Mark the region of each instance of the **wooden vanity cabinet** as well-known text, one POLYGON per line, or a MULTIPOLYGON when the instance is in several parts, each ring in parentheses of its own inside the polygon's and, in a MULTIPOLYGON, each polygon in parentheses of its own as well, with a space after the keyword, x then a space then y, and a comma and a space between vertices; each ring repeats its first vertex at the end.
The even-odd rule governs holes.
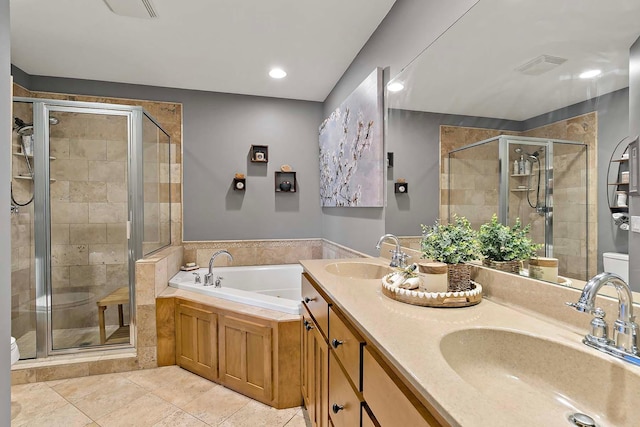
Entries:
POLYGON ((180 301, 175 306, 176 350, 176 363, 180 366, 203 377, 213 381, 218 381, 217 341, 216 337, 218 316, 210 309, 203 305, 180 301))
POLYGON ((329 417, 328 413, 329 407, 328 401, 329 397, 329 380, 328 376, 329 350, 325 337, 321 333, 318 325, 310 315, 306 306, 304 306, 301 343, 302 341, 302 387, 303 399, 308 412, 311 423, 313 427, 329 427, 329 417))
POLYGON ((313 427, 329 425, 337 427, 393 427, 397 426, 426 427, 446 426, 439 415, 434 416, 423 402, 403 381, 376 350, 374 345, 363 338, 366 334, 353 326, 346 315, 336 307, 307 273, 303 273, 302 284, 304 303, 302 350, 302 393, 313 427), (326 326, 319 326, 318 317, 326 320, 326 326), (328 396, 325 386, 328 378, 328 396))

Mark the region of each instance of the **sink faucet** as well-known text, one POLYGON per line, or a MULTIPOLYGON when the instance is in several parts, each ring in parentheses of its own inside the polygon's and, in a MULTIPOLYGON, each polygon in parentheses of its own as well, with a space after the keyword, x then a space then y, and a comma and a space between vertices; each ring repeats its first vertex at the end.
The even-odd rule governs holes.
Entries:
POLYGON ((580 312, 590 313, 596 316, 591 322, 592 330, 583 340, 585 344, 640 366, 640 355, 637 345, 637 334, 638 326, 635 322, 635 317, 633 313, 633 299, 630 287, 621 277, 612 273, 604 272, 595 276, 587 282, 577 303, 566 303, 580 312), (594 307, 596 296, 600 289, 607 284, 611 285, 617 290, 618 304, 618 318, 614 321, 613 332, 613 339, 609 339, 607 335, 607 326, 604 320, 604 310, 594 307))
POLYGON ((391 234, 386 234, 381 236, 376 246, 376 249, 380 250, 382 242, 388 239, 393 240, 396 246, 395 249, 390 251, 392 255, 390 265, 392 267, 398 267, 402 268, 406 267, 406 260, 411 257, 402 252, 399 240, 395 235, 391 234))
POLYGON ((204 277, 205 279, 204 286, 208 286, 215 285, 215 287, 220 287, 221 283, 222 277, 217 277, 214 283, 213 278, 213 264, 216 257, 222 254, 227 255, 232 262, 234 257, 226 250, 219 250, 212 255, 209 262, 209 268, 208 272, 204 277))

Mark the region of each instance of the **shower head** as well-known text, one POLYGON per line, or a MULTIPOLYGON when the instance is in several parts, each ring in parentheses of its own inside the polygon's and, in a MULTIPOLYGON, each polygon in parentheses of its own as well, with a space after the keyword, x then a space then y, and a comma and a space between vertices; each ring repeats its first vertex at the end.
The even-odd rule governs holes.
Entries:
MULTIPOLYGON (((33 123, 26 123, 18 117, 14 117, 14 128, 19 135, 24 136, 33 134, 33 123)), ((56 125, 60 122, 56 117, 49 116, 49 125, 56 125)))
POLYGON ((543 150, 543 148, 540 148, 532 153, 527 153, 529 152, 524 151, 522 147, 517 147, 513 150, 518 154, 521 154, 531 159, 537 160, 539 158, 540 154, 543 150))

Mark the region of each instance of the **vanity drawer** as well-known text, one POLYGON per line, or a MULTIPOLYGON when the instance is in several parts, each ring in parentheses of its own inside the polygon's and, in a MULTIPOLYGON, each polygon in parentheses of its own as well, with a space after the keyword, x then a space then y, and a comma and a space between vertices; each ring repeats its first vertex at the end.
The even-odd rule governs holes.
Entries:
POLYGON ((376 419, 382 427, 393 426, 408 426, 417 427, 421 426, 438 427, 442 425, 419 403, 415 403, 422 408, 417 408, 391 377, 372 355, 366 347, 363 356, 363 396, 376 419))
POLYGON ((328 310, 329 306, 327 302, 320 294, 314 286, 313 279, 309 277, 307 273, 302 273, 302 298, 303 302, 315 320, 319 328, 321 333, 325 338, 328 337, 328 310))
POLYGON ((329 364, 329 415, 335 427, 347 427, 360 426, 361 403, 339 364, 334 353, 330 351, 329 364))
POLYGON ((329 309, 329 344, 340 362, 358 391, 362 391, 361 371, 362 349, 364 345, 364 340, 350 328, 336 312, 331 306, 329 309))

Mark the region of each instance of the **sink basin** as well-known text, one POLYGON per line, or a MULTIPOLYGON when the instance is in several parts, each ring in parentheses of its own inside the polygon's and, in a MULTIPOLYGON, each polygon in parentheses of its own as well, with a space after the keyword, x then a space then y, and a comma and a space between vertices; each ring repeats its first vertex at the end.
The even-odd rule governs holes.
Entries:
POLYGON ((337 262, 325 266, 326 271, 332 274, 347 278, 362 279, 380 279, 394 270, 387 266, 372 263, 354 262, 337 262))
POLYGON ((566 420, 569 415, 578 412, 586 414, 595 420, 598 426, 625 426, 636 425, 640 416, 640 375, 627 368, 622 362, 603 354, 601 357, 588 348, 580 349, 541 338, 515 332, 495 329, 467 329, 448 334, 440 341, 440 350, 446 361, 461 379, 491 401, 500 403, 508 395, 518 401, 517 407, 507 408, 500 406, 501 410, 517 411, 518 418, 528 421, 524 425, 573 425, 566 420))

